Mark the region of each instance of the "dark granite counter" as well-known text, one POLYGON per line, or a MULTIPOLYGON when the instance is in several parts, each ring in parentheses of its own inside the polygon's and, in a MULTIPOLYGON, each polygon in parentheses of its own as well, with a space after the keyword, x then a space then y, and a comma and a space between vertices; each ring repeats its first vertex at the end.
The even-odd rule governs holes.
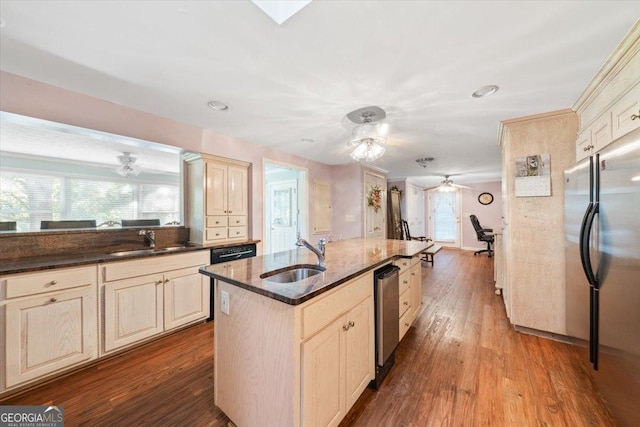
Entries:
POLYGON ((165 247, 159 247, 153 250, 147 247, 129 247, 125 248, 119 247, 105 248, 101 250, 94 247, 89 248, 83 253, 72 251, 65 253, 58 253, 51 255, 43 255, 10 259, 0 259, 0 275, 29 272, 51 269, 77 266, 97 263, 121 261, 154 256, 162 256, 200 250, 208 250, 219 247, 225 247, 249 243, 257 243, 261 240, 249 240, 231 244, 227 243, 215 246, 204 246, 192 244, 181 247, 177 243, 169 244, 165 247))
POLYGON ((355 277, 401 257, 413 257, 433 245, 431 242, 356 238, 328 243, 326 247, 325 260, 326 271, 322 273, 294 283, 277 283, 259 277, 264 273, 281 270, 293 265, 317 265, 317 256, 305 247, 278 253, 207 266, 200 269, 201 273, 206 275, 286 303, 292 305, 298 305, 355 277))

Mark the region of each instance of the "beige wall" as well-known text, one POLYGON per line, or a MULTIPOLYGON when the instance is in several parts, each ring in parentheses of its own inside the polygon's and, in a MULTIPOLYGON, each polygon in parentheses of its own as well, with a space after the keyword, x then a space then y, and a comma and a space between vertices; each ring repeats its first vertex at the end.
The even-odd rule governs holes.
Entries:
POLYGON ((504 177, 506 181, 505 218, 507 224, 505 236, 508 290, 507 295, 511 309, 511 320, 514 325, 566 335, 565 316, 565 263, 564 240, 564 180, 563 171, 575 164, 575 145, 578 122, 577 115, 570 109, 550 113, 504 121, 503 149, 504 155, 504 177), (552 195, 548 197, 514 197, 514 159, 535 154, 550 154, 552 195))

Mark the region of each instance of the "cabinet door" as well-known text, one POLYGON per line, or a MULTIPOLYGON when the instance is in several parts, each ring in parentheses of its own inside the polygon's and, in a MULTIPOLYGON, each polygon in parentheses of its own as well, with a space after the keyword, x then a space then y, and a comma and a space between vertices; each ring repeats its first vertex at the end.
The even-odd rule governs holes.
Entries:
POLYGON ((206 172, 205 176, 206 181, 205 194, 205 213, 207 216, 216 215, 227 215, 228 211, 227 200, 227 190, 228 186, 227 181, 227 167, 228 166, 212 162, 206 162, 206 172))
POLYGON ((193 268, 189 268, 170 272, 165 275, 164 286, 164 326, 166 330, 181 326, 200 319, 204 319, 209 316, 210 294, 210 279, 206 276, 202 275, 193 268))
POLYGON ((640 127, 640 118, 632 119, 634 115, 640 115, 640 83, 633 88, 627 94, 614 104, 611 111, 612 119, 612 135, 614 140, 626 134, 639 127, 640 127))
POLYGON ((136 342, 163 332, 163 277, 160 273, 152 275, 145 276, 108 283, 104 285, 104 347, 107 352, 136 342))
POLYGON ((420 313, 422 306, 422 296, 421 273, 421 266, 420 261, 412 266, 410 270, 411 294, 411 309, 413 310, 411 318, 412 323, 420 313))
POLYGON ((73 365, 93 359, 97 356, 97 339, 96 292, 95 287, 87 287, 80 289, 31 297, 6 304, 6 386, 11 387, 73 365))
POLYGON ((307 341, 302 344, 302 425, 306 427, 311 426, 337 426, 346 413, 345 406, 344 386, 345 368, 345 342, 346 337, 343 329, 346 325, 346 316, 341 316, 307 341))
POLYGON ((227 199, 227 214, 240 216, 248 214, 248 172, 247 168, 232 166, 228 166, 227 199))
POLYGON ((346 406, 345 410, 348 411, 353 405, 375 375, 374 370, 374 349, 375 345, 374 340, 374 325, 373 298, 369 297, 354 308, 347 315, 347 320, 349 328, 346 332, 346 406))

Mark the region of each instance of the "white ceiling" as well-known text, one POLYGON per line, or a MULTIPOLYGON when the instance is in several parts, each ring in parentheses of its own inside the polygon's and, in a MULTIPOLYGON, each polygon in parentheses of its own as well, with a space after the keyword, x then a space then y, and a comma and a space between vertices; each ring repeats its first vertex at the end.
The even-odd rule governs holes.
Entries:
POLYGON ((329 164, 351 162, 346 145, 352 124, 344 117, 349 111, 372 104, 385 108, 390 129, 387 152, 375 165, 389 171, 389 178, 407 177, 418 184, 431 185, 443 179, 427 175, 450 174, 457 183, 486 181, 500 179, 500 151, 496 145, 498 124, 501 120, 570 107, 640 15, 640 1, 461 1, 457 2, 403 1, 313 1, 280 26, 250 1, 1 1, 0 15, 6 24, 0 31, 0 68, 9 72, 194 125, 329 164), (470 96, 479 86, 498 84, 501 90, 489 98, 475 99, 470 96), (219 100, 231 105, 228 112, 217 112, 206 106, 209 100, 219 100), (414 159, 427 156, 437 159, 425 170, 414 159))

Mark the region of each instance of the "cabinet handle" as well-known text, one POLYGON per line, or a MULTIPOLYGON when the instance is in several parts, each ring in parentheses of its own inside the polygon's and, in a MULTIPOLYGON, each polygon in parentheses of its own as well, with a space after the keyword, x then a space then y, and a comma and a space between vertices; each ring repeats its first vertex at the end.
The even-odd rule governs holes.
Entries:
POLYGON ((233 213, 231 212, 233 211, 228 211, 229 214, 233 213))
POLYGON ((165 283, 165 284, 169 282, 170 280, 169 279, 165 279, 163 283, 165 283))
POLYGON ((634 114, 631 116, 631 120, 640 119, 640 109, 638 113, 639 114, 634 114))
POLYGON ((56 280, 52 280, 50 283, 50 287, 51 286, 57 285, 58 282, 56 280))
POLYGON ((348 323, 350 327, 354 327, 355 326, 355 322, 353 321, 349 321, 348 323))
POLYGON ((411 272, 411 275, 414 276, 415 276, 415 272, 411 272))
POLYGON ((49 302, 50 301, 52 303, 56 302, 58 300, 55 298, 50 298, 49 302))
POLYGON ((404 285, 405 284, 408 284, 408 281, 407 280, 403 280, 404 285))
POLYGON ((163 280, 158 280, 156 283, 156 285, 160 285, 163 284, 163 280))
POLYGON ((350 329, 350 325, 349 324, 345 324, 344 326, 343 324, 343 328, 346 332, 347 331, 350 329))

